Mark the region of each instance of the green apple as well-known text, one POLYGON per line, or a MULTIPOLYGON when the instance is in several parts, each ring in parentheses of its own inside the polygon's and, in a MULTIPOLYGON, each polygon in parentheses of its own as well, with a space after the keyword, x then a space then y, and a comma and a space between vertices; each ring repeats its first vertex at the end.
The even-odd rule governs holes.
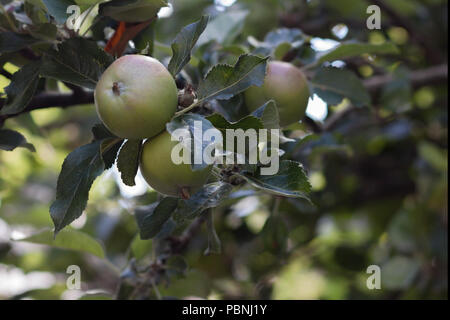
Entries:
POLYGON ((171 159, 172 149, 180 142, 176 141, 172 141, 170 133, 165 131, 154 137, 149 139, 144 143, 141 155, 140 168, 142 174, 144 178, 151 187, 158 192, 166 195, 175 197, 188 198, 202 187, 207 181, 211 173, 212 165, 200 170, 193 171, 190 164, 175 164, 171 159))
POLYGON ((265 78, 264 83, 261 87, 253 86, 246 90, 245 94, 245 100, 247 108, 252 112, 260 107, 269 100, 273 99, 277 104, 280 120, 280 125, 284 127, 297 122, 304 117, 309 98, 309 91, 306 78, 300 69, 287 62, 273 61, 268 63, 267 73, 265 78))
POLYGON ((98 82, 94 93, 96 109, 99 117, 110 131, 121 138, 140 139, 153 137, 165 129, 165 125, 175 113, 178 102, 176 85, 174 79, 165 67, 156 59, 142 55, 127 55, 118 59, 107 68, 98 82))

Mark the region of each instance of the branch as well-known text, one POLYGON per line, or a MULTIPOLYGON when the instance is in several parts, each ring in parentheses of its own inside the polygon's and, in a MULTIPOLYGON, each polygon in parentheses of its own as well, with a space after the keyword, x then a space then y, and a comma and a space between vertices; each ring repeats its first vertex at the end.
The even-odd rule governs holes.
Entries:
MULTIPOLYGON (((56 107, 65 108, 78 105, 85 104, 89 104, 94 102, 93 92, 88 92, 78 87, 71 89, 74 91, 70 94, 62 93, 40 93, 34 97, 26 108, 20 112, 15 114, 5 115, 0 115, 0 127, 4 122, 5 120, 11 118, 16 117, 22 114, 30 112, 35 110, 56 107)), ((0 100, 0 111, 3 106, 4 100, 0 100)))
MULTIPOLYGON (((420 87, 426 85, 430 85, 442 83, 448 80, 448 64, 441 64, 424 69, 415 71, 413 71, 409 74, 409 78, 411 85, 415 88, 420 87)), ((375 76, 368 79, 364 81, 364 85, 369 91, 374 92, 388 83, 394 80, 393 74, 387 74, 385 75, 375 76)))

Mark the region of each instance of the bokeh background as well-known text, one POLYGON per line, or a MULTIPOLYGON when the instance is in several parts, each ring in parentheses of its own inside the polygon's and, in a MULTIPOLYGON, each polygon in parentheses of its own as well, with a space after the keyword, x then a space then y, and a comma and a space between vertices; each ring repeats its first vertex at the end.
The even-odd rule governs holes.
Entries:
MULTIPOLYGON (((328 105, 317 96, 310 100, 307 112, 309 118, 327 126, 327 130, 301 145, 286 144, 286 152, 305 165, 313 187, 312 197, 315 207, 298 199, 282 200, 279 211, 283 221, 271 228, 264 224, 269 216, 271 198, 247 189, 238 191, 214 212, 216 229, 223 246, 222 255, 203 256, 207 241, 206 232, 198 232, 183 255, 190 267, 185 276, 172 277, 170 283, 158 286, 161 294, 178 298, 193 297, 223 299, 447 299, 448 237, 448 142, 447 79, 433 77, 416 79, 408 76, 435 66, 446 67, 448 22, 446 0, 384 0, 394 12, 382 11, 382 30, 366 29, 367 6, 384 1, 342 0, 171 0, 171 7, 162 10, 156 28, 155 55, 163 61, 167 58, 168 45, 182 27, 198 19, 204 13, 221 20, 214 36, 222 46, 234 50, 250 41, 262 40, 269 31, 282 27, 299 28, 310 37, 310 49, 320 52, 335 47, 340 41, 357 40, 373 43, 394 42, 401 50, 401 56, 375 59, 363 58, 334 62, 333 66, 350 68, 363 79, 378 79, 388 72, 392 78, 371 90, 374 108, 363 108, 341 115, 350 106, 346 100, 336 106, 328 105), (382 268, 381 290, 370 290, 366 287, 367 267, 374 264, 382 268), (281 239, 278 247, 271 246, 274 237, 281 239), (338 121, 331 120, 339 113, 338 121)), ((52 225, 48 209, 55 196, 56 181, 64 158, 77 147, 90 141, 92 126, 99 121, 91 104, 66 109, 56 108, 35 111, 7 121, 6 127, 21 132, 36 149, 34 153, 21 147, 12 152, 0 151, 0 299, 28 298, 35 299, 79 299, 95 292, 104 298, 115 291, 119 280, 118 272, 126 267, 131 256, 139 258, 141 250, 150 250, 152 241, 139 241, 132 209, 137 205, 151 203, 156 197, 139 176, 135 187, 124 187, 115 166, 95 181, 85 214, 70 226, 91 235, 103 244, 108 259, 101 259, 85 253, 54 248, 15 240, 52 225), (66 290, 67 265, 79 265, 82 271, 82 291, 66 290)), ((301 125, 290 128, 291 136, 299 136, 307 130, 301 125)), ((8 61, 3 67, 11 74, 19 67, 8 61)), ((8 79, 0 75, 0 93, 8 84, 8 79)), ((69 90, 60 83, 55 83, 57 90, 69 90)))

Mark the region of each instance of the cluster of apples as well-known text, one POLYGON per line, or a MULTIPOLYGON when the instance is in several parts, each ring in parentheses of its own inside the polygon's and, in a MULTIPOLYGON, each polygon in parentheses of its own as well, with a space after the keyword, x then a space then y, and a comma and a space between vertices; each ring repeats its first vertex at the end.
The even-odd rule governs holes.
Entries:
MULTIPOLYGON (((212 167, 194 171, 189 164, 174 164, 171 159, 171 150, 178 142, 172 141, 170 133, 166 131, 165 127, 175 114, 178 104, 178 96, 177 87, 174 79, 165 66, 155 59, 144 55, 127 55, 118 59, 106 69, 98 82, 94 93, 96 109, 99 117, 108 129, 119 137, 129 139, 146 139, 142 149, 140 161, 140 168, 144 178, 153 189, 168 196, 187 198, 201 188, 208 180, 212 167)), ((291 64, 285 62, 273 61, 268 64, 267 72, 264 84, 260 87, 252 87, 245 92, 246 104, 250 112, 255 110, 269 100, 274 98, 278 107, 281 125, 285 126, 299 121, 304 115, 309 96, 306 80, 302 72, 291 64)))

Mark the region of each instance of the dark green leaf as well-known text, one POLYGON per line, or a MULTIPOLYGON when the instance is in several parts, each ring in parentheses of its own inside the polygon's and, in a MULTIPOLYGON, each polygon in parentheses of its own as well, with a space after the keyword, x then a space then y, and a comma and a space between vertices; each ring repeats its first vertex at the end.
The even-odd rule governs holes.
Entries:
POLYGON ((78 251, 89 253, 101 258, 105 257, 104 251, 102 245, 98 241, 87 234, 76 230, 71 229, 67 229, 60 232, 55 239, 52 230, 47 229, 37 233, 25 238, 19 239, 16 241, 22 241, 46 245, 59 248, 78 251))
POLYGON ((14 114, 19 113, 27 107, 31 100, 36 90, 39 81, 40 61, 27 64, 14 74, 9 85, 5 89, 7 96, 6 104, 0 110, 0 115, 14 114))
POLYGON ((370 105, 370 96, 359 78, 355 74, 350 71, 332 67, 323 67, 318 70, 311 82, 314 92, 330 105, 336 105, 340 103, 343 98, 348 98, 354 105, 359 106, 370 105))
POLYGON ((202 45, 211 41, 215 41, 223 46, 231 44, 233 41, 239 34, 244 26, 245 20, 249 12, 248 10, 230 10, 226 12, 219 15, 210 22, 207 27, 204 33, 200 37, 196 45, 202 45))
POLYGON ((188 269, 188 265, 186 261, 183 256, 179 255, 173 255, 168 258, 165 265, 170 276, 184 276, 188 269))
POLYGON ((99 9, 99 14, 101 15, 110 17, 118 21, 133 22, 143 22, 148 20, 152 18, 152 15, 156 16, 157 13, 161 7, 167 6, 167 0, 113 0, 108 2, 100 4, 99 9))
POLYGON ((265 247, 269 250, 273 252, 282 253, 286 251, 288 235, 288 231, 285 221, 279 217, 275 215, 268 218, 265 223, 262 232, 262 237, 265 247))
POLYGON ((322 63, 328 61, 332 61, 351 57, 363 54, 398 54, 399 50, 397 46, 392 43, 388 42, 381 44, 359 43, 351 42, 353 43, 343 43, 320 56, 318 63, 322 63))
POLYGON ((157 202, 145 207, 137 208, 135 211, 135 215, 139 230, 141 239, 149 239, 155 237, 161 230, 164 224, 168 221, 172 214, 176 210, 178 203, 178 199, 169 197, 165 197, 159 202, 157 202))
POLYGON ((19 34, 12 32, 2 32, 0 35, 0 54, 3 53, 13 52, 18 51, 32 45, 43 42, 42 41, 23 34, 19 34))
POLYGON ((279 121, 279 115, 278 110, 276 104, 274 100, 270 100, 262 106, 253 112, 252 115, 260 119, 261 119, 265 129, 278 129, 280 128, 279 121))
POLYGON ((67 8, 72 5, 76 5, 76 3, 72 0, 42 0, 42 1, 45 5, 49 14, 54 17, 57 23, 60 24, 64 24, 70 15, 71 14, 67 13, 67 8))
POLYGON ((234 66, 222 64, 216 65, 209 71, 204 80, 200 82, 197 94, 200 100, 209 100, 214 98, 219 99, 228 99, 239 93, 244 91, 252 85, 259 86, 263 85, 266 69, 266 64, 267 58, 262 58, 252 55, 242 55, 234 66))
POLYGON ((244 129, 242 130, 253 129, 257 130, 263 128, 263 123, 257 118, 253 116, 247 116, 237 122, 229 122, 220 114, 216 113, 209 116, 208 115, 207 120, 211 122, 215 128, 220 129, 218 130, 224 131, 227 129, 244 129))
POLYGON ((233 186, 224 182, 215 182, 206 185, 199 191, 193 195, 190 199, 181 201, 178 209, 174 217, 175 220, 180 221, 187 219, 193 219, 202 213, 204 210, 216 207, 220 204, 231 191, 233 186))
POLYGON ((280 167, 278 173, 274 175, 261 175, 259 170, 255 173, 243 172, 242 177, 249 183, 256 188, 263 190, 272 194, 288 197, 297 197, 309 200, 308 194, 311 190, 311 186, 305 173, 305 172, 300 164, 296 162, 288 160, 282 160, 280 163, 280 167))
POLYGON ((101 141, 95 141, 91 143, 80 147, 69 154, 63 163, 61 172, 58 178, 56 195, 56 199, 50 207, 50 214, 55 226, 55 234, 79 217, 80 217, 87 204, 89 191, 93 181, 104 171, 104 164, 100 152, 101 141))
POLYGON ((120 151, 117 162, 117 167, 121 174, 121 178, 124 183, 129 186, 135 186, 135 177, 137 173, 139 165, 139 161, 142 144, 142 140, 128 140, 123 146, 120 151))
POLYGON ((117 155, 121 146, 123 142, 123 139, 117 138, 106 138, 108 139, 104 139, 101 143, 100 150, 102 158, 104 165, 105 165, 104 170, 110 169, 114 164, 117 157, 117 155))
POLYGON ((95 42, 80 38, 74 38, 65 41, 58 46, 58 50, 53 49, 46 53, 43 59, 43 63, 41 69, 41 75, 70 83, 87 88, 94 89, 98 80, 105 69, 112 63, 113 59, 99 47, 95 42))
POLYGON ((21 134, 15 131, 7 129, 0 129, 0 149, 2 150, 11 151, 18 147, 23 147, 29 149, 29 150, 34 152, 35 150, 33 146, 26 141, 25 137, 21 134))
POLYGON ((203 15, 200 20, 185 27, 181 31, 176 37, 174 41, 171 46, 172 48, 173 55, 168 65, 168 69, 174 77, 178 74, 189 61, 191 57, 191 51, 195 45, 199 37, 205 29, 207 25, 209 17, 203 15))

